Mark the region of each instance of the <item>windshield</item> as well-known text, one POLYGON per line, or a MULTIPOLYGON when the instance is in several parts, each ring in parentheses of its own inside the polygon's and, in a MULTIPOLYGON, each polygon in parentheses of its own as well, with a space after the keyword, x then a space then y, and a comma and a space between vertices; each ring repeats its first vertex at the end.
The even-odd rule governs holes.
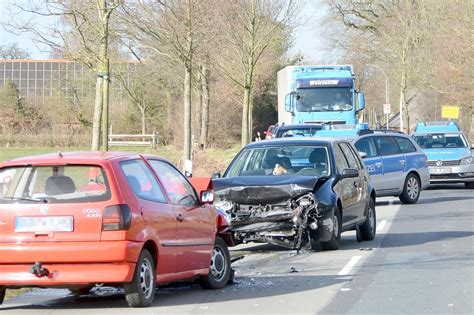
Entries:
POLYGON ((421 148, 429 149, 434 148, 466 148, 467 144, 465 140, 461 134, 448 134, 438 133, 434 134, 414 135, 413 138, 418 144, 421 148))
POLYGON ((320 176, 330 176, 330 166, 327 147, 323 146, 290 146, 286 145, 283 147, 272 147, 248 149, 242 150, 229 167, 224 177, 247 176, 257 176, 261 175, 270 176, 293 176, 297 175, 320 176))
POLYGON ((99 166, 87 166, 64 165, 60 166, 37 166, 13 167, 0 169, 0 203, 60 203, 83 202, 102 201, 110 198, 110 192, 108 182, 104 172, 99 166))
POLYGON ((302 112, 342 111, 348 111, 353 109, 351 88, 344 87, 342 88, 311 88, 297 89, 296 102, 296 107, 297 111, 302 112))

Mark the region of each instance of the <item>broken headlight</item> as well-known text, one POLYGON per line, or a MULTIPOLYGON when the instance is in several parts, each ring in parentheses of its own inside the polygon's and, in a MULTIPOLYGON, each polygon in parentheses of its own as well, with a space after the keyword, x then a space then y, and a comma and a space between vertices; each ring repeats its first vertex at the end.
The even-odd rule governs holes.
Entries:
POLYGON ((226 212, 231 210, 233 206, 232 202, 230 202, 226 200, 218 200, 212 204, 216 207, 216 209, 222 212, 226 213, 226 212))

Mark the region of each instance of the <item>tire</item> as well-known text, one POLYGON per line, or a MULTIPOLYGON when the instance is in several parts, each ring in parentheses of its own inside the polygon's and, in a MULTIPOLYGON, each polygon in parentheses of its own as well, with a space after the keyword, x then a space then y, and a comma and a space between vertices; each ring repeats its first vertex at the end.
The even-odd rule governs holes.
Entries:
POLYGON ((336 250, 339 248, 340 244, 342 225, 342 221, 341 212, 339 208, 336 208, 333 218, 333 234, 330 240, 326 242, 321 242, 320 244, 322 249, 325 250, 336 250))
POLYGON ((376 217, 375 204, 374 199, 370 198, 367 211, 367 216, 365 221, 360 227, 360 232, 361 240, 364 241, 369 241, 374 239, 376 234, 376 217))
POLYGON ((399 197, 400 201, 405 204, 413 204, 417 202, 419 198, 421 191, 421 187, 420 182, 417 176, 412 173, 409 173, 405 181, 403 191, 401 195, 399 197))
POLYGON ((465 187, 469 189, 474 189, 474 182, 465 182, 465 187))
POLYGON ((155 265, 152 257, 148 250, 144 249, 141 253, 137 262, 132 282, 124 284, 126 302, 131 307, 147 307, 154 301, 156 283, 155 276, 155 265))
POLYGON ((0 305, 2 305, 5 298, 6 290, 6 288, 4 288, 0 287, 0 305))
POLYGON ((229 280, 231 275, 231 271, 230 256, 228 248, 224 240, 220 237, 216 237, 215 244, 211 256, 211 263, 208 275, 201 278, 199 282, 202 287, 206 289, 219 289, 223 287, 227 284, 229 280))
POLYGON ((95 286, 94 284, 94 286, 90 286, 79 288, 70 288, 68 289, 72 294, 77 296, 84 295, 88 294, 95 286))

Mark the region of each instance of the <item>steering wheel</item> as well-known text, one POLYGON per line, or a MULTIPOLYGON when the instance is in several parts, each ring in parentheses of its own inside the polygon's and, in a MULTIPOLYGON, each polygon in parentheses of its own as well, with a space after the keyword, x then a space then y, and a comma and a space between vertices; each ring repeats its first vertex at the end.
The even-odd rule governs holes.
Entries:
POLYGON ((303 168, 296 173, 298 175, 316 176, 320 176, 320 173, 314 168, 308 167, 304 167, 306 168, 303 168))

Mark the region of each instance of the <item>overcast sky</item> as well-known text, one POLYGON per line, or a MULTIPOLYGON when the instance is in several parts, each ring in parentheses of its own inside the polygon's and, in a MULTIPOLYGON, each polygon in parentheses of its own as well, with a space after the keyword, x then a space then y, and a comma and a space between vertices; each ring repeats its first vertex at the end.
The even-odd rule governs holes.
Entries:
MULTIPOLYGON (((323 47, 322 37, 320 31, 320 26, 319 22, 324 14, 324 10, 322 10, 318 0, 309 0, 304 6, 301 12, 300 12, 302 20, 306 22, 305 25, 300 27, 295 34, 295 45, 292 51, 294 53, 298 51, 302 52, 304 55, 306 60, 316 62, 323 59, 323 56, 321 51, 323 47)), ((28 51, 32 59, 45 59, 49 58, 49 52, 42 52, 35 44, 30 34, 17 35, 9 33, 0 27, 0 45, 4 45, 13 43, 17 43, 20 48, 28 51)), ((15 0, 0 0, 0 21, 4 22, 9 20, 9 16, 8 3, 15 0)))

